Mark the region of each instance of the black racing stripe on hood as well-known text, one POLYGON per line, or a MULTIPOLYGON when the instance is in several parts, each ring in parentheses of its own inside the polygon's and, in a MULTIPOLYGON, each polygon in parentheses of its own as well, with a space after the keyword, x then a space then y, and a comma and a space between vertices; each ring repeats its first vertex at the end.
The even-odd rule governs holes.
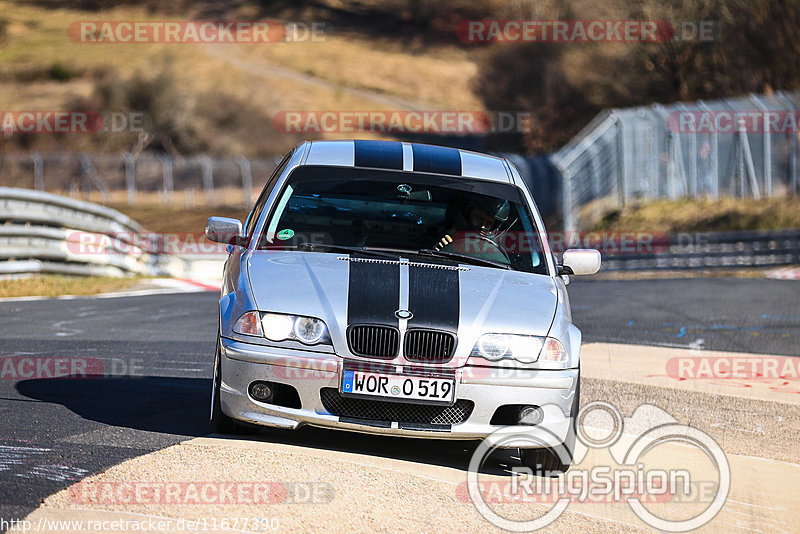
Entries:
POLYGON ((356 167, 366 167, 403 170, 403 150, 401 142, 383 141, 354 140, 354 163, 356 167))
POLYGON ((458 329, 460 312, 460 295, 459 270, 441 269, 409 266, 409 310, 413 313, 413 317, 408 321, 408 328, 427 328, 447 331, 457 333, 458 329))
POLYGON ((395 314, 398 309, 400 289, 400 264, 392 264, 349 261, 349 278, 347 320, 348 325, 361 324, 371 324, 398 327, 399 321, 395 314))

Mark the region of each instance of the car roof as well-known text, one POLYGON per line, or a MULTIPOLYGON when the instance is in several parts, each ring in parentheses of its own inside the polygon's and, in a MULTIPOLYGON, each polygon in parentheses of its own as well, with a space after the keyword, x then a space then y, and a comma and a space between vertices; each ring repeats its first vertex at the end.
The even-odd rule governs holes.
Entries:
POLYGON ((333 141, 309 141, 297 147, 304 152, 300 165, 322 165, 385 169, 410 172, 431 173, 466 177, 506 183, 513 182, 506 161, 502 158, 455 148, 424 144, 393 141, 356 140, 337 140, 333 141))

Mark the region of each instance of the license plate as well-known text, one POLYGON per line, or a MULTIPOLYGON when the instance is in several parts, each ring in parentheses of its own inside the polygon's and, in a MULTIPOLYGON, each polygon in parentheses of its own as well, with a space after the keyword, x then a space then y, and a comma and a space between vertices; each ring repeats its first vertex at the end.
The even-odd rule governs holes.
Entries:
POLYGON ((344 369, 341 388, 342 394, 373 397, 379 397, 386 400, 392 399, 403 401, 421 401, 426 403, 453 404, 455 393, 455 380, 446 378, 406 376, 344 369))

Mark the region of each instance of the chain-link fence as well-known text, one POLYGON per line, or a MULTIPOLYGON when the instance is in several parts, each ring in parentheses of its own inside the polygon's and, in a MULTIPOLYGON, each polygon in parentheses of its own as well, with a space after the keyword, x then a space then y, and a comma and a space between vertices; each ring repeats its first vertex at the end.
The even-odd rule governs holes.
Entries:
POLYGON ((777 93, 708 102, 682 103, 605 111, 597 117, 565 147, 550 157, 562 176, 562 216, 565 230, 577 230, 607 210, 638 200, 709 197, 715 199, 725 196, 758 198, 797 194, 800 109, 800 93, 777 93))
MULTIPOLYGON (((708 102, 682 103, 605 111, 549 160, 560 179, 542 189, 542 170, 527 160, 514 159, 526 175, 532 173, 537 202, 548 210, 558 203, 565 231, 587 226, 607 210, 641 200, 731 196, 757 198, 798 194, 800 135, 800 92, 771 94, 708 102)), ((135 202, 142 197, 171 204, 252 204, 252 197, 279 162, 280 158, 214 158, 204 155, 173 157, 143 153, 136 157, 130 154, 37 153, 0 155, 0 185, 38 189, 103 202, 135 202)))
POLYGON ((214 158, 204 155, 185 157, 174 157, 144 153, 136 157, 129 153, 115 154, 101 154, 65 153, 43 154, 32 152, 28 154, 0 154, 0 185, 36 189, 101 202, 125 202, 133 204, 142 199, 152 201, 154 196, 161 202, 171 204, 227 204, 240 203, 248 207, 252 204, 254 189, 259 190, 280 161, 281 157, 257 159, 238 158, 214 158))

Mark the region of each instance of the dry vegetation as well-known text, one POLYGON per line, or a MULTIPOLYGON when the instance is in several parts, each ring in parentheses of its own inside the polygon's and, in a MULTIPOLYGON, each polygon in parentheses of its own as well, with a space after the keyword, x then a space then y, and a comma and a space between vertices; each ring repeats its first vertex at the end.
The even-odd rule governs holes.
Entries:
POLYGON ((202 233, 207 219, 212 216, 230 217, 244 221, 250 209, 227 205, 212 206, 202 205, 191 207, 172 206, 158 203, 137 202, 133 205, 121 204, 109 206, 124 213, 139 223, 149 232, 164 233, 202 233))
MULTIPOLYGON (((153 117, 154 126, 143 148, 189 153, 202 151, 222 155, 270 156, 282 153, 308 135, 291 135, 274 130, 271 117, 282 110, 474 109, 484 109, 469 88, 469 81, 476 71, 469 51, 447 42, 419 44, 390 34, 382 38, 371 35, 368 27, 331 31, 324 42, 208 45, 198 44, 92 44, 73 42, 66 33, 70 23, 86 20, 158 20, 186 18, 204 13, 166 14, 130 4, 97 11, 61 7, 67 2, 45 2, 45 6, 0 0, 0 77, 0 101, 3 109, 95 109, 101 111, 144 111, 153 117)), ((140 135, 91 135, 76 136, 25 136, 0 139, 0 151, 22 149, 108 151, 142 148, 140 135)), ((219 18, 258 17, 262 14, 233 6, 219 18)), ((302 20, 297 13, 287 13, 295 20, 302 20)))
POLYGON ((78 277, 58 275, 41 275, 28 278, 6 279, 0 279, 0 298, 35 296, 52 297, 66 295, 83 296, 129 289, 140 283, 142 279, 138 277, 128 278, 104 277, 78 277))
POLYGON ((699 200, 657 201, 640 205, 634 205, 609 212, 595 225, 595 230, 628 231, 632 230, 657 231, 669 233, 699 231, 771 230, 775 229, 800 228, 800 198, 795 197, 759 200, 724 198, 719 201, 699 200))

